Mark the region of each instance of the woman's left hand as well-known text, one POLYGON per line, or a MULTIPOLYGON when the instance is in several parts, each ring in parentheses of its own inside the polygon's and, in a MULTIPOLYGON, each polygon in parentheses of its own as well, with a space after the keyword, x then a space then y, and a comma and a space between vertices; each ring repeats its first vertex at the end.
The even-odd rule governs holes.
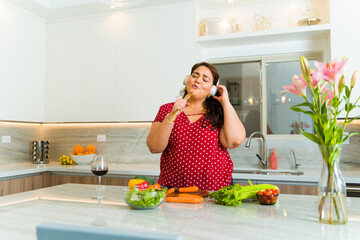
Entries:
POLYGON ((225 86, 223 85, 217 85, 218 90, 216 91, 218 92, 220 96, 213 96, 214 99, 218 100, 221 104, 222 105, 229 102, 229 97, 228 92, 225 86))

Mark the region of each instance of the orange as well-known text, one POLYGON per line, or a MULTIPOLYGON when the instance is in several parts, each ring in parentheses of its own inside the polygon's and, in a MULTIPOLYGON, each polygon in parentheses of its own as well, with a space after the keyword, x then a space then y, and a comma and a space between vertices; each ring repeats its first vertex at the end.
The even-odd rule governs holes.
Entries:
POLYGON ((90 153, 89 152, 85 152, 85 155, 89 155, 90 153))
POLYGON ((85 151, 87 152, 91 152, 95 153, 96 149, 93 145, 88 145, 87 147, 86 145, 85 151))
POLYGON ((84 152, 84 148, 80 145, 75 145, 73 149, 73 153, 76 155, 80 154, 78 153, 83 153, 84 152))
POLYGON ((85 154, 81 152, 76 155, 83 155, 85 154))

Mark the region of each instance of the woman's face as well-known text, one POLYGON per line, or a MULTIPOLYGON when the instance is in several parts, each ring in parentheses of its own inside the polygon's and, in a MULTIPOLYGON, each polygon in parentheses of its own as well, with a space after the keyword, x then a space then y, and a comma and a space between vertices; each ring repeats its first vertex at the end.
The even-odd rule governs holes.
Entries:
POLYGON ((201 67, 196 68, 190 76, 187 82, 187 87, 186 85, 187 92, 193 92, 193 97, 204 98, 206 98, 209 94, 213 84, 213 76, 211 72, 208 68, 204 66, 199 66, 201 67))

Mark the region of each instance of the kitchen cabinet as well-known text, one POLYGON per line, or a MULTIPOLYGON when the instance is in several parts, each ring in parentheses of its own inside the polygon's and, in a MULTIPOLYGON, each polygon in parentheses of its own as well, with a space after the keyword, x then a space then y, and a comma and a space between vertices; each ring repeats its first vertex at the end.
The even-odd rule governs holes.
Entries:
MULTIPOLYGON (((63 184, 68 183, 89 184, 98 184, 98 178, 89 174, 80 174, 82 175, 76 174, 77 175, 66 173, 66 175, 65 175, 57 173, 50 173, 49 178, 49 182, 50 186, 60 185, 63 184)), ((102 178, 102 184, 105 185, 127 186, 128 182, 131 178, 132 177, 111 177, 105 176, 103 177, 102 178)))
POLYGON ((182 82, 186 75, 189 74, 191 66, 194 64, 194 47, 193 3, 183 3, 185 4, 168 5, 149 11, 139 12, 119 18, 118 36, 121 42, 118 47, 119 64, 118 73, 119 77, 118 82, 118 96, 117 121, 153 121, 160 105, 174 101, 179 95, 180 90, 183 88, 182 82))
MULTIPOLYGON (((52 186, 64 184, 68 183, 89 184, 98 184, 98 178, 92 174, 68 173, 55 172, 51 172, 49 175, 49 185, 52 186)), ((105 175, 102 179, 102 185, 106 185, 127 186, 130 179, 131 179, 135 176, 117 176, 105 175)), ((154 177, 149 177, 155 179, 157 179, 154 177)))
POLYGON ((1 104, 0 111, 0 120, 30 121, 33 122, 43 121, 44 112, 45 66, 45 50, 46 42, 45 37, 46 27, 44 22, 37 18, 26 14, 1 1, 0 6, 0 67, 0 100, 1 104))
MULTIPOLYGON (((302 182, 296 183, 292 182, 291 184, 286 182, 262 181, 264 180, 252 180, 250 181, 254 184, 272 184, 277 186, 282 194, 288 194, 309 195, 317 195, 318 193, 317 187, 317 183, 300 183, 302 182)), ((243 186, 248 186, 248 180, 238 180, 234 179, 234 183, 243 186)))
POLYGON ((115 121, 116 119, 116 50, 116 16, 108 16, 85 19, 79 19, 71 21, 66 21, 54 23, 49 23, 47 27, 47 53, 45 101, 45 122, 72 122, 93 121, 115 121))
MULTIPOLYGON (((84 184, 98 184, 98 178, 92 174, 82 173, 56 172, 44 172, 40 173, 16 176, 0 180, 0 196, 2 196, 34 190, 47 187, 69 183, 84 184)), ((131 179, 135 176, 123 176, 105 175, 102 179, 102 184, 104 185, 127 186, 130 179, 131 179)), ((155 180, 156 180, 156 177, 148 177, 155 180)))
POLYGON ((188 2, 138 10, 123 12, 109 15, 48 23, 47 29, 47 54, 45 100, 45 122, 52 122, 143 121, 152 121, 155 116, 160 105, 175 100, 182 87, 182 81, 194 62, 194 46, 193 3, 188 2))
POLYGON ((317 186, 301 185, 287 185, 279 184, 277 185, 279 188, 281 193, 286 194, 290 194, 307 195, 318 195, 318 191, 317 186))
POLYGON ((34 190, 50 186, 49 183, 49 172, 44 172, 46 173, 40 173, 28 175, 25 175, 14 177, 0 181, 0 196, 2 196, 12 194, 34 190))

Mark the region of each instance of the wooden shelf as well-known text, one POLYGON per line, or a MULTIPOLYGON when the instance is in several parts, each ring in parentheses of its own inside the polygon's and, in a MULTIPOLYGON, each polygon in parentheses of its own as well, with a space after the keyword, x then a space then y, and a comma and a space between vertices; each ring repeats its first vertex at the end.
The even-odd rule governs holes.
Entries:
POLYGON ((304 26, 285 29, 277 30, 268 30, 248 32, 241 32, 223 35, 199 36, 196 40, 199 45, 203 48, 213 48, 228 47, 245 45, 264 44, 279 42, 300 41, 304 41, 308 40, 310 41, 324 39, 328 39, 330 34, 330 24, 318 24, 320 25, 308 26, 304 26))

